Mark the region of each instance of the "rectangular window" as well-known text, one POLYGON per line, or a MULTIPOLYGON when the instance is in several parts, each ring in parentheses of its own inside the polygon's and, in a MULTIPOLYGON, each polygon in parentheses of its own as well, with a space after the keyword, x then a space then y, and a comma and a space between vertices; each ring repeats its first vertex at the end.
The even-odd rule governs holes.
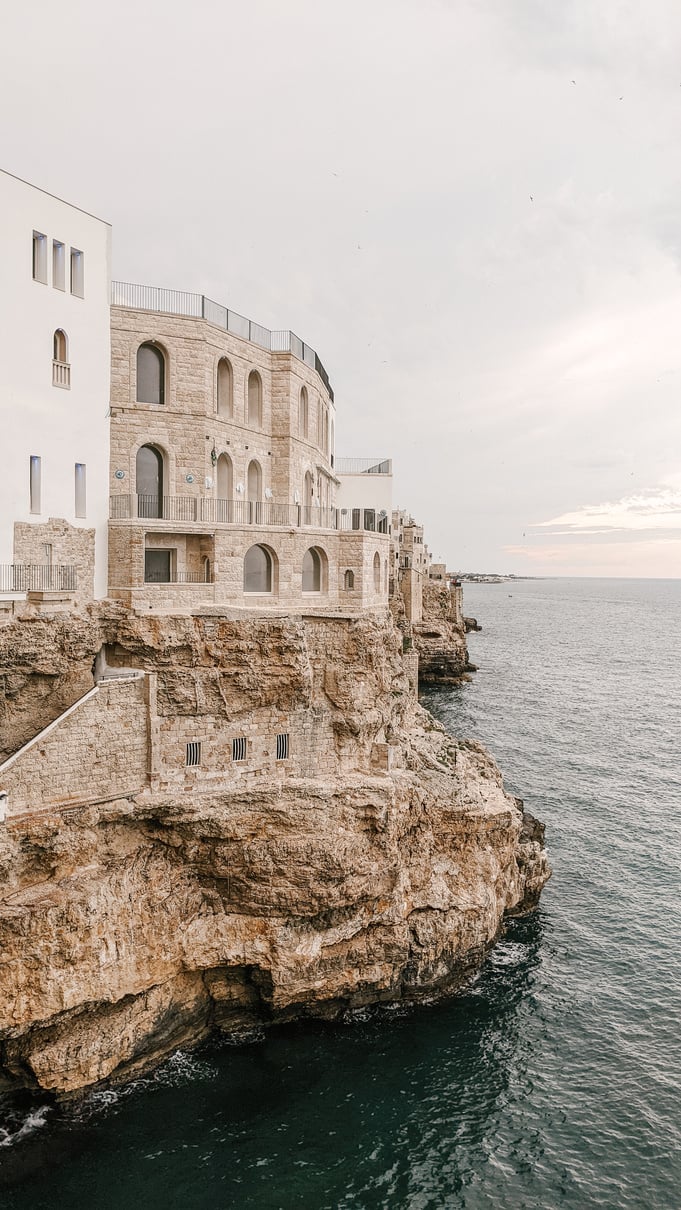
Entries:
POLYGON ((84 256, 83 252, 71 247, 70 262, 70 294, 80 297, 84 297, 84 256))
POLYGON ((53 240, 52 245, 52 283, 53 287, 63 291, 65 290, 65 246, 61 241, 53 240))
POLYGON ((246 737, 240 737, 232 739, 232 761, 237 762, 242 762, 246 760, 246 754, 247 742, 246 737))
POLYGON ((33 231, 32 258, 32 274, 34 280, 46 284, 47 282, 47 240, 45 235, 39 232, 33 231))
POLYGON ((41 458, 38 456, 30 456, 30 512, 39 514, 41 511, 41 458))
POLYGON ((171 583, 171 550, 157 549, 146 549, 145 554, 145 583, 171 583))
POLYGON ((75 516, 79 518, 86 518, 86 464, 75 463, 75 516))
POLYGON ((286 760, 289 755, 289 737, 288 733, 277 734, 276 741, 276 761, 286 760))
POLYGON ((186 767, 195 767, 201 765, 201 743, 196 741, 187 743, 186 748, 186 767))
POLYGON ((45 562, 48 566, 52 566, 53 556, 53 543, 45 543, 43 547, 44 553, 45 562))

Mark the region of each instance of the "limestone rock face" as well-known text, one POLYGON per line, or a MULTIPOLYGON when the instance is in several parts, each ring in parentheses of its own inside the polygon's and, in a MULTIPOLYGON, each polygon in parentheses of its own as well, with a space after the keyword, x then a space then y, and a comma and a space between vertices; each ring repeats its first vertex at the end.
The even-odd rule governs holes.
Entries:
POLYGON ((29 610, 24 617, 0 628, 0 762, 32 737, 92 686, 92 664, 102 641, 99 617, 96 612, 53 617, 38 616, 29 610))
MULTIPOLYGON (((74 674, 82 675, 102 634, 121 664, 153 667, 158 678, 159 725, 174 728, 187 718, 226 728, 236 716, 292 710, 301 718, 299 744, 313 734, 320 747, 288 772, 264 768, 251 778, 227 770, 224 777, 184 786, 162 778, 132 798, 72 809, 40 806, 0 827, 0 1080, 67 1093, 107 1079, 122 1080, 217 1028, 232 1031, 305 1017, 333 1018, 369 1004, 428 999, 455 989, 475 970, 506 916, 533 906, 549 874, 542 829, 505 790, 496 765, 479 745, 452 739, 416 702, 412 674, 401 653, 401 637, 389 620, 169 618, 106 615, 88 637, 74 636, 74 674)), ((30 686, 31 656, 22 652, 24 673, 30 686)))
POLYGON ((427 582, 423 585, 423 621, 412 625, 413 641, 419 656, 419 679, 422 684, 440 684, 455 683, 461 679, 468 670, 473 670, 469 662, 463 618, 453 607, 453 595, 446 586, 427 582))

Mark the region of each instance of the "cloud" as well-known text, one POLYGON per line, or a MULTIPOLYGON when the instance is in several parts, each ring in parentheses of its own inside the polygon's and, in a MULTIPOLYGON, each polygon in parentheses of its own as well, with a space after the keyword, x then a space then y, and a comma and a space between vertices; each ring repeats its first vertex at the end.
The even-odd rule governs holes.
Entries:
POLYGON ((681 475, 672 477, 672 482, 611 501, 593 505, 583 505, 575 510, 532 525, 534 529, 550 529, 552 536, 576 534, 591 535, 632 531, 681 531, 681 475))

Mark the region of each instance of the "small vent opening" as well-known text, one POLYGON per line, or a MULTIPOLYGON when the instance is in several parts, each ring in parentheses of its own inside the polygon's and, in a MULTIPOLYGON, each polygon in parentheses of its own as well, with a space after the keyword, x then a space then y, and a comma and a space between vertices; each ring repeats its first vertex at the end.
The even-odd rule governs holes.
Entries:
POLYGON ((187 743, 186 748, 186 767, 192 767, 199 766, 201 763, 201 743, 196 741, 187 743))
POLYGON ((246 758, 246 748, 247 744, 246 737, 237 737, 232 739, 232 760, 236 762, 243 762, 246 758))
POLYGON ((276 741, 276 760, 279 761, 287 759, 289 755, 289 737, 288 733, 277 734, 276 741))

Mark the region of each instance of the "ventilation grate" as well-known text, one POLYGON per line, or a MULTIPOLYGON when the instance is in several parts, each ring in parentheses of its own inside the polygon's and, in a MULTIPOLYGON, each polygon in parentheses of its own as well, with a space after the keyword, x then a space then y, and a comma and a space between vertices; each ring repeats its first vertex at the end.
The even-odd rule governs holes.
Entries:
POLYGON ((232 739, 232 760, 236 762, 243 762, 246 758, 246 750, 247 742, 246 737, 238 737, 232 739))
POLYGON ((289 737, 288 733, 277 734, 276 741, 276 760, 278 761, 287 759, 289 755, 289 737))
POLYGON ((192 767, 199 766, 201 763, 201 743, 196 741, 187 743, 186 748, 186 767, 192 767))

